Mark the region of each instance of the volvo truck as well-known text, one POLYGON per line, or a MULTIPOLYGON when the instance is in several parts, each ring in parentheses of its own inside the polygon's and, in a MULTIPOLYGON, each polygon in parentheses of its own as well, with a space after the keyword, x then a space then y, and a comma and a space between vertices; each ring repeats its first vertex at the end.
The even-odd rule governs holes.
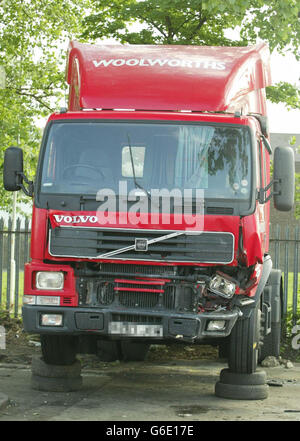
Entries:
POLYGON ((90 45, 72 41, 69 47, 66 74, 69 91, 68 106, 50 116, 45 128, 34 182, 29 181, 24 171, 22 150, 12 146, 5 151, 4 184, 8 191, 23 190, 33 201, 30 262, 25 265, 23 320, 25 332, 40 334, 43 359, 50 364, 72 364, 78 352, 96 352, 106 359, 138 360, 144 358, 151 344, 216 344, 226 358, 231 372, 254 373, 260 359, 267 355, 279 355, 282 296, 281 270, 273 269, 269 249, 270 202, 279 210, 287 211, 292 208, 294 197, 294 154, 290 147, 271 148, 266 105, 266 87, 271 84, 269 53, 266 44, 246 47, 226 47, 147 45, 90 45))

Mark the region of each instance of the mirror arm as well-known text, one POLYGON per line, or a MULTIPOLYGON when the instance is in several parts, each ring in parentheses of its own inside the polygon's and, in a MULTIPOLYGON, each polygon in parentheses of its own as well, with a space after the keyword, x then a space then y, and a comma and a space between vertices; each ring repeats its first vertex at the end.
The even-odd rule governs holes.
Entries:
POLYGON ((266 197, 266 194, 269 189, 276 183, 278 183, 281 181, 278 179, 273 179, 266 187, 262 188, 259 189, 257 198, 260 204, 263 204, 267 202, 276 194, 280 194, 280 192, 279 191, 275 191, 271 192, 269 196, 266 197))
POLYGON ((263 135, 261 135, 262 140, 265 147, 269 154, 271 155, 273 152, 272 148, 269 142, 265 136, 263 135))
POLYGON ((17 176, 19 176, 20 180, 20 186, 25 195, 31 197, 33 196, 34 185, 33 181, 30 181, 23 172, 17 172, 17 176), (26 188, 23 184, 23 180, 28 186, 28 188, 26 188))

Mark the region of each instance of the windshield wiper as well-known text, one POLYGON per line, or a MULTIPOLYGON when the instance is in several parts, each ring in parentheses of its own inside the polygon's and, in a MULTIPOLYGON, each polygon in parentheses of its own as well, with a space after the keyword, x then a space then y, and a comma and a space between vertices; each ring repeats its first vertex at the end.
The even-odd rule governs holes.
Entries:
MULTIPOLYGON (((149 239, 143 239, 147 242, 146 244, 148 249, 148 245, 176 237, 182 235, 199 235, 203 233, 200 231, 182 231, 178 232, 178 231, 166 235, 160 236, 160 237, 148 240, 149 239)), ((109 257, 129 251, 134 250, 136 251, 136 244, 133 245, 125 247, 102 254, 97 256, 96 258, 105 258, 109 257)))
POLYGON ((151 203, 151 197, 150 192, 146 190, 143 186, 138 183, 136 178, 135 169, 133 158, 132 148, 129 134, 127 133, 128 142, 128 146, 129 148, 131 161, 133 176, 134 183, 136 188, 138 188, 145 192, 145 193, 151 203))

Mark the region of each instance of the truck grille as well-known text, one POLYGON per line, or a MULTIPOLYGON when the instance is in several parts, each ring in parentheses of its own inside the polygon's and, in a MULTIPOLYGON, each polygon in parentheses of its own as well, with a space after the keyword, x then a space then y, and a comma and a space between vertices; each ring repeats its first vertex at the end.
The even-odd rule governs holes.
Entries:
POLYGON ((97 299, 100 305, 108 306, 116 302, 121 305, 128 308, 150 309, 159 307, 160 306, 167 309, 175 309, 175 305, 174 286, 167 286, 165 281, 138 280, 116 279, 114 281, 106 282, 97 282, 97 299))
MULTIPOLYGON (((182 235, 148 245, 148 251, 139 251, 131 250, 109 257, 109 260, 135 260, 169 262, 194 262, 227 264, 232 262, 234 255, 234 237, 231 233, 223 232, 204 232, 199 235, 182 235)), ((98 256, 114 250, 134 245, 136 239, 145 239, 149 240, 158 238, 174 231, 156 231, 142 230, 116 229, 105 228, 101 229, 93 228, 59 227, 50 230, 49 249, 50 256, 65 257, 88 258, 94 259, 99 258, 98 256)))
POLYGON ((177 266, 165 265, 155 265, 143 264, 141 265, 137 264, 115 263, 100 263, 100 269, 102 274, 119 275, 125 274, 147 276, 158 276, 160 277, 171 278, 177 274, 177 266))

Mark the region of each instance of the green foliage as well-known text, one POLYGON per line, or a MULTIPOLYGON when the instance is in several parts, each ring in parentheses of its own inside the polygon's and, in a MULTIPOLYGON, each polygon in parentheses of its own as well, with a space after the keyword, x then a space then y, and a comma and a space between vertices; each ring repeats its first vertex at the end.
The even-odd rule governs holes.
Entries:
POLYGON ((300 7, 300 0, 271 0, 267 2, 260 0, 230 0, 226 1, 214 0, 105 0, 91 0, 91 13, 84 21, 86 29, 83 35, 92 39, 108 37, 112 37, 124 43, 147 44, 180 44, 213 45, 239 45, 254 44, 258 38, 268 42, 271 50, 277 49, 281 51, 289 46, 298 57, 298 52, 300 32, 298 15, 300 7), (235 29, 238 25, 240 30, 240 39, 236 41, 227 40, 224 35, 224 30, 235 29), (131 31, 130 24, 138 22, 142 31, 138 32, 131 31))
MULTIPOLYGON (((66 42, 78 32, 83 5, 88 2, 67 0, 6 0, 0 4, 0 65, 5 69, 6 77, 6 87, 0 90, 0 168, 2 172, 4 150, 11 145, 19 145, 24 151, 26 173, 33 179, 41 135, 41 131, 36 126, 37 119, 46 116, 57 107, 57 103, 63 95, 66 46, 62 48, 62 42, 66 42)), ((10 211, 12 194, 5 192, 1 181, 0 189, 1 203, 0 208, 10 211)), ((19 200, 30 201, 20 195, 19 200)))
POLYGON ((83 35, 93 39, 97 38, 112 37, 124 43, 139 44, 204 44, 211 45, 224 44, 224 40, 230 45, 237 44, 224 38, 224 29, 232 28, 240 24, 241 17, 245 14, 249 1, 239 2, 233 0, 228 2, 189 0, 140 0, 109 0, 105 2, 94 0, 92 4, 93 13, 85 19, 86 30, 83 35), (139 23, 141 27, 141 32, 132 31, 130 27, 131 23, 139 23), (237 8, 237 2, 243 4, 237 8))
MULTIPOLYGON (((82 36, 91 39, 114 38, 122 43, 139 44, 179 44, 223 46, 243 46, 256 43, 258 39, 266 41, 272 51, 276 49, 281 53, 290 49, 299 60, 300 27, 299 22, 300 0, 271 0, 267 2, 259 0, 107 0, 91 0, 91 13, 84 21, 85 30, 82 36), (227 39, 226 30, 239 29, 239 38, 235 40, 227 39), (133 23, 138 23, 141 30, 137 31, 131 27, 133 23)), ((288 108, 299 109, 300 104, 299 91, 297 87, 287 83, 281 82, 267 89, 267 97, 274 103, 285 103, 288 108)))
POLYGON ((269 86, 267 89, 267 97, 271 102, 276 103, 285 103, 288 109, 300 109, 300 89, 297 87, 285 82, 280 82, 275 86, 269 86))

